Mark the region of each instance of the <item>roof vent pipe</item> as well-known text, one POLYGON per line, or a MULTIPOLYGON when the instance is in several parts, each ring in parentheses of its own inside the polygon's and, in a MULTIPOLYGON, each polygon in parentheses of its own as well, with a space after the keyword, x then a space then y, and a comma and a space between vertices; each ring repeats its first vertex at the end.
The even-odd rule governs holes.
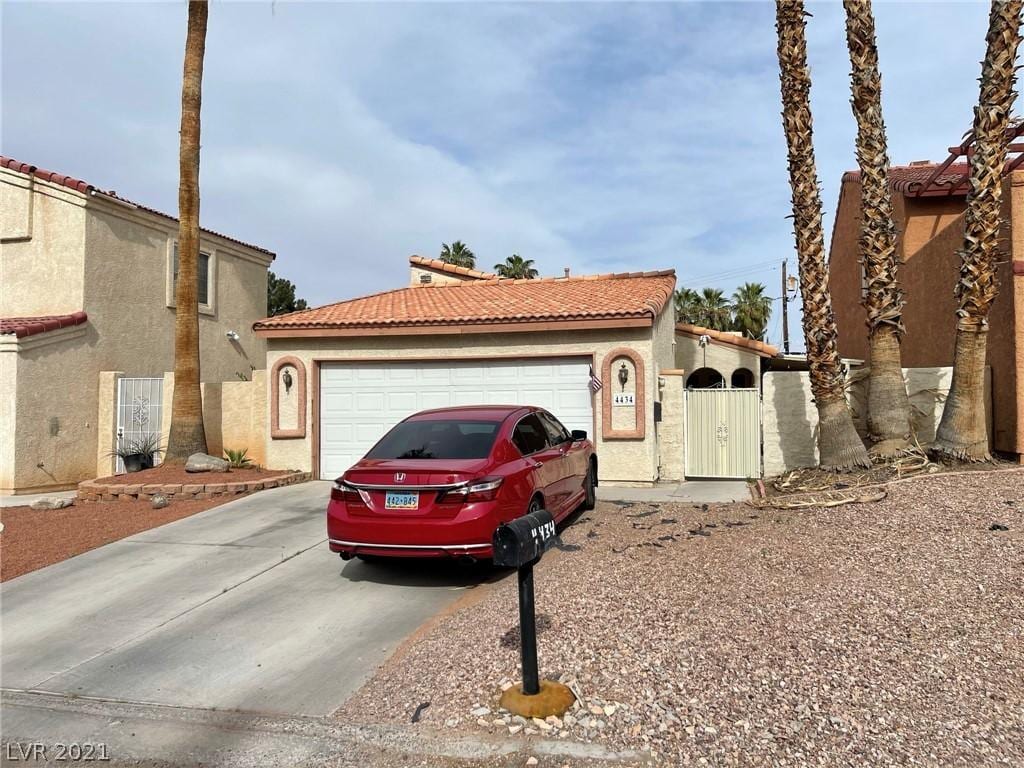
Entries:
POLYGON ((570 275, 570 268, 568 267, 564 267, 564 277, 569 279, 570 275))

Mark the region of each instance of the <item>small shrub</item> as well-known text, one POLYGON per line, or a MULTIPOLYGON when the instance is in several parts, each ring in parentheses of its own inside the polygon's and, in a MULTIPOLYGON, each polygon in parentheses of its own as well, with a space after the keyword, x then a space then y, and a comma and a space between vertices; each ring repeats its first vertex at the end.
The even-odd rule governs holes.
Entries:
POLYGON ((232 468, 246 468, 252 466, 252 460, 246 456, 248 448, 238 449, 232 449, 224 448, 225 458, 229 463, 232 468))

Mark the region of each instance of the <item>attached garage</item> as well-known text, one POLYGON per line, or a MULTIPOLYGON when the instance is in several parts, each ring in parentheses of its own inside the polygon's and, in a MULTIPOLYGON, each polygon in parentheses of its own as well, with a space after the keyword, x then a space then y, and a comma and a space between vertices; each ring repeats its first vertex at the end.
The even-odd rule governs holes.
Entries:
MULTIPOLYGON (((667 271, 521 280, 505 279, 413 256, 410 286, 264 320, 255 325, 256 333, 267 340, 270 426, 267 448, 268 466, 305 469, 324 479, 333 479, 354 463, 396 422, 422 409, 469 404, 529 404, 547 408, 570 429, 585 429, 597 447, 601 483, 647 485, 683 471, 676 449, 664 454, 659 447, 664 386, 679 383, 669 375, 675 364, 674 272, 667 271)), ((667 445, 681 444, 681 426, 673 426, 667 445)))
POLYGON ((594 427, 591 391, 588 385, 591 356, 530 359, 500 359, 403 362, 325 362, 319 366, 319 477, 336 478, 362 457, 373 444, 397 422, 420 410, 470 404, 525 404, 541 406, 552 412, 570 429, 582 429, 592 434, 594 427))

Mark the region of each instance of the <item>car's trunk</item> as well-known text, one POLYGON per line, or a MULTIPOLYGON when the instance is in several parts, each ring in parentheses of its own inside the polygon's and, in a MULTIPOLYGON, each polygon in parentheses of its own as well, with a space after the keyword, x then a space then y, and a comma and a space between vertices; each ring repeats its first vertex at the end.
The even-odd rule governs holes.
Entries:
POLYGON ((445 498, 447 488, 479 478, 488 463, 487 459, 460 460, 400 459, 378 460, 365 459, 344 474, 343 481, 359 488, 362 503, 351 501, 346 504, 350 514, 395 517, 454 517, 462 506, 461 500, 445 498))

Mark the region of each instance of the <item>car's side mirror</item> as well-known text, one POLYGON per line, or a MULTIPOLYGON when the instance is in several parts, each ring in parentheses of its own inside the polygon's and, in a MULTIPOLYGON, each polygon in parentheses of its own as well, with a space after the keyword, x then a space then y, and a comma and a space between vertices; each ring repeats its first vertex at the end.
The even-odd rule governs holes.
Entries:
POLYGON ((575 429, 571 431, 571 436, 574 441, 579 441, 586 440, 588 434, 586 430, 581 430, 575 429))

